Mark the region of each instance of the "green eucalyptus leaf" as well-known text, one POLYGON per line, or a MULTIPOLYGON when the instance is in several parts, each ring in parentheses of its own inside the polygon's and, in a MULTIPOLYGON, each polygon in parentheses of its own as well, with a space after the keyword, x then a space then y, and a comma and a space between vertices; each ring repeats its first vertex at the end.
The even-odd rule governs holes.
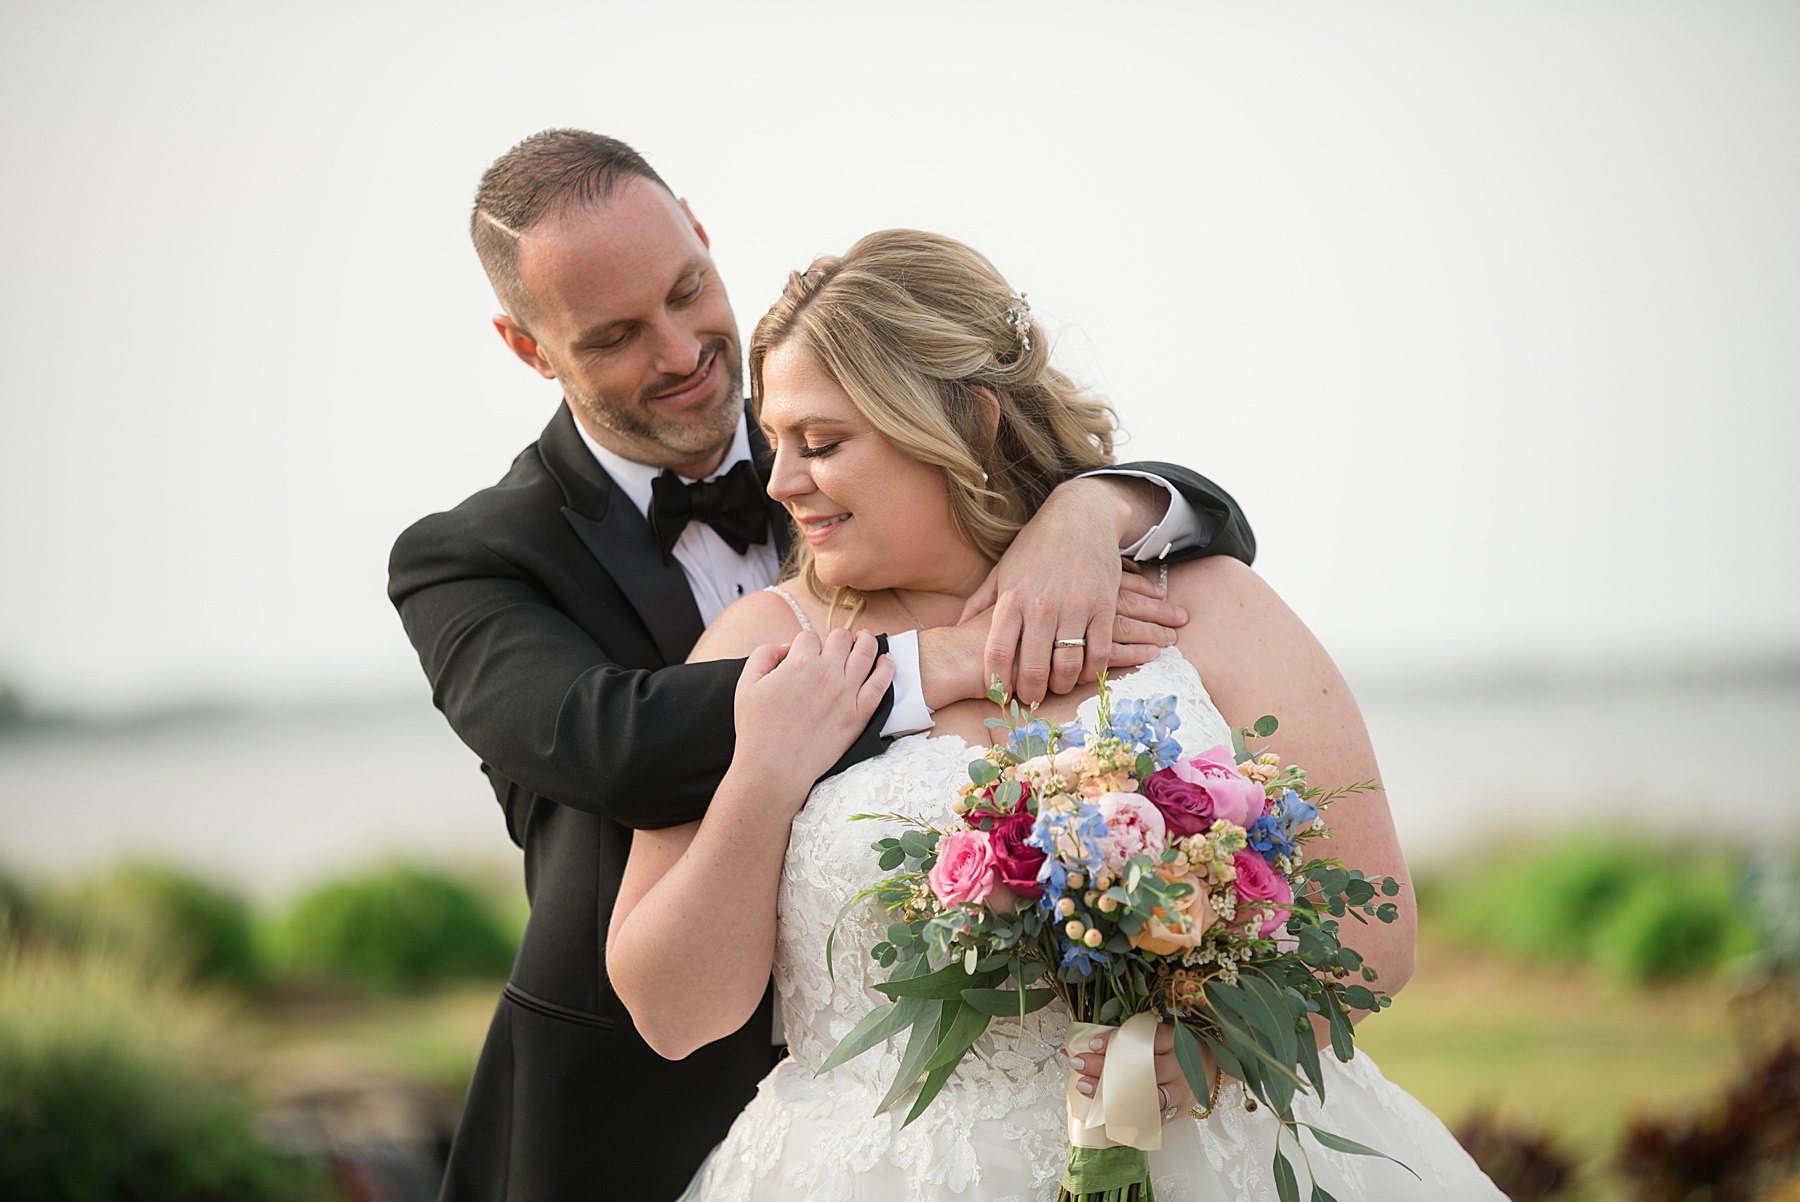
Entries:
POLYGON ((1278 721, 1273 715, 1264 715, 1254 722, 1253 731, 1257 737, 1266 739, 1274 735, 1280 726, 1278 721))
POLYGON ((923 1066, 928 1073, 945 1066, 954 1067, 984 1031, 991 1020, 989 1016, 957 999, 943 1001, 944 1012, 940 1020, 940 1037, 936 1048, 923 1066))
POLYGON ((874 985, 875 989, 891 998, 908 997, 922 997, 940 999, 958 998, 965 989, 972 987, 990 987, 1004 979, 1004 972, 993 972, 971 976, 965 971, 963 961, 959 960, 935 971, 904 979, 894 979, 874 985))
POLYGON ((1275 1153, 1273 1166, 1278 1195, 1281 1202, 1299 1202, 1299 1188, 1293 1168, 1286 1156, 1278 1147, 1275 1153))
POLYGON ((1201 1109, 1206 1109, 1213 1104, 1200 1041, 1181 1019, 1177 1018, 1173 1021, 1174 1049, 1178 1064, 1201 1109))
POLYGON ((956 1063, 952 1062, 930 1071, 927 1075, 918 1095, 902 1125, 903 1128, 920 1116, 941 1090, 956 1067, 956 1063))
POLYGON ((1335 988, 1327 988, 1324 1009, 1329 1025, 1334 1055, 1342 1062, 1348 1062, 1354 1056, 1353 1030, 1344 1012, 1335 988))
POLYGON ((915 1021, 894 1080, 875 1110, 877 1114, 884 1112, 896 1104, 919 1079, 924 1070, 924 1063, 937 1044, 937 1031, 941 1008, 926 1006, 915 1021))
POLYGON ((852 1059, 912 1026, 929 1002, 921 998, 905 998, 895 1002, 889 1002, 875 1008, 844 1037, 821 1064, 814 1076, 820 1075, 852 1059))
POLYGON ((971 988, 963 990, 960 996, 964 1003, 983 1014, 996 1017, 1024 1016, 1048 1005, 1056 996, 1052 989, 1024 989, 971 988))
POLYGON ((1420 1179, 1418 1174, 1403 1162, 1387 1154, 1353 1140, 1340 1136, 1307 1123, 1301 1123, 1297 1125, 1307 1128, 1324 1147, 1343 1153, 1375 1157, 1388 1160, 1399 1165, 1416 1179, 1420 1179))
POLYGON ((1325 1088, 1318 1048, 1312 1034, 1310 1022, 1298 1042, 1298 1059, 1300 1067, 1311 1084, 1316 1098, 1322 1105, 1325 1100, 1325 1088))

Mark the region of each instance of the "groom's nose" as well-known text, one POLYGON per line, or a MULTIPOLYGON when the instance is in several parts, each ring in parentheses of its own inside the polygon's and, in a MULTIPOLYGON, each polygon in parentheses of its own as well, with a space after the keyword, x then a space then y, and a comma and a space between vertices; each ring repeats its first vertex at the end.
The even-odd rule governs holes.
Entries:
POLYGON ((656 370, 665 375, 678 377, 690 375, 698 366, 705 341, 672 314, 665 314, 662 320, 652 327, 653 365, 656 370))

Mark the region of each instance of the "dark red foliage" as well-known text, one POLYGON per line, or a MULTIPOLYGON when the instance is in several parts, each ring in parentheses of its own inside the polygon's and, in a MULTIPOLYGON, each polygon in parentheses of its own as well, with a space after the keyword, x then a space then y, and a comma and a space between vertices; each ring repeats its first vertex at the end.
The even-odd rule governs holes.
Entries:
POLYGON ((1789 1043, 1754 1065, 1728 1091, 1722 1104, 1707 1110, 1670 1120, 1641 1117, 1632 1122, 1620 1150, 1620 1172, 1638 1184, 1643 1202, 1749 1202, 1772 1183, 1792 1172, 1800 1158, 1800 1045, 1789 1043))
POLYGON ((1505 1125, 1489 1112, 1476 1111, 1456 1130, 1456 1138, 1497 1187, 1515 1202, 1548 1202, 1565 1196, 1575 1177, 1575 1163, 1561 1151, 1547 1133, 1522 1127, 1505 1125))

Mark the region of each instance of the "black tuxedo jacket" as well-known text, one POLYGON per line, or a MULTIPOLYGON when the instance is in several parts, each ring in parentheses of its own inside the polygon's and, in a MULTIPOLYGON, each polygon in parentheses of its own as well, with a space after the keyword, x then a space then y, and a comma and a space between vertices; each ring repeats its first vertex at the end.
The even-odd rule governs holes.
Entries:
MULTIPOLYGON (((771 1067, 771 994, 742 1029, 678 1062, 663 1061, 642 1039, 607 981, 603 943, 634 829, 667 827, 700 819, 733 754, 733 694, 743 661, 684 664, 703 624, 680 565, 665 562, 647 521, 594 460, 565 405, 498 484, 405 530, 391 552, 389 593, 433 687, 434 702, 481 760, 524 861, 531 917, 471 1084, 443 1189, 446 1202, 548 1202, 616 1196, 650 1200, 676 1197, 771 1067)), ((1254 537, 1232 498, 1203 478, 1170 464, 1134 464, 1178 486, 1208 526, 1209 544, 1175 558, 1222 553, 1252 560, 1254 537)), ((840 766, 878 753, 892 694, 840 766)), ((791 532, 786 513, 771 501, 771 525, 782 551, 791 532)), ((704 971, 704 946, 674 949, 704 971)), ((757 455, 767 453, 751 426, 757 455)))

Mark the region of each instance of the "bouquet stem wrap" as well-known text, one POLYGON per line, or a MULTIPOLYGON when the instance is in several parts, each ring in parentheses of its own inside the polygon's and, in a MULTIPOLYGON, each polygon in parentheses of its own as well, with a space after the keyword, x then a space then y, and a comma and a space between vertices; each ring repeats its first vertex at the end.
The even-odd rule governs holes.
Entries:
POLYGON ((1145 1012, 1132 1016, 1120 1027, 1073 1021, 1064 1048, 1072 1058, 1090 1051, 1090 1041, 1101 1032, 1112 1032, 1098 1086, 1091 1098, 1077 1091, 1080 1074, 1071 1069, 1067 1085, 1068 1135, 1071 1146, 1059 1197, 1081 1199, 1152 1199, 1147 1152, 1161 1148, 1160 1097, 1155 1076, 1154 1043, 1158 1020, 1154 1012, 1145 1012))

